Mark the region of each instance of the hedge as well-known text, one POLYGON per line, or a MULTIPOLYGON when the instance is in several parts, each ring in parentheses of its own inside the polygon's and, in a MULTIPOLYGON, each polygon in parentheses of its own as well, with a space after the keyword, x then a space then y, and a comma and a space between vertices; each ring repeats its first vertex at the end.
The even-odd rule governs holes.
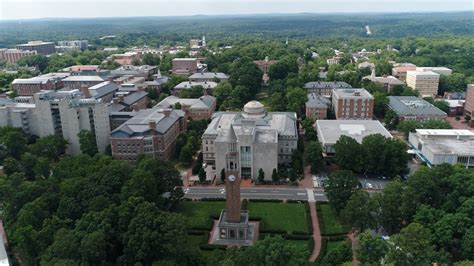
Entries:
POLYGON ((221 215, 209 215, 209 218, 213 220, 219 220, 220 216, 221 215))
POLYGON ((199 247, 202 250, 213 250, 217 249, 224 250, 226 249, 226 246, 224 245, 205 244, 200 244, 199 247))
POLYGON ((285 202, 289 203, 293 203, 302 204, 306 202, 307 201, 299 200, 288 200, 285 202))
POLYGON ((192 199, 190 198, 183 198, 180 200, 185 201, 192 201, 192 199))
POLYGON ((326 254, 327 250, 327 244, 328 240, 326 238, 322 238, 321 241, 321 245, 320 252, 314 263, 314 265, 319 265, 326 254))
POLYGON ((227 199, 223 198, 201 198, 200 201, 224 201, 227 199))
POLYGON ((291 233, 294 235, 312 235, 307 233, 309 232, 301 231, 292 231, 291 233))
POLYGON ((262 217, 258 216, 250 216, 249 219, 251 221, 261 221, 262 219, 262 217))
POLYGON ((260 233, 271 234, 285 234, 288 232, 284 230, 260 230, 260 233))
POLYGON ((348 240, 347 235, 340 235, 336 236, 330 236, 325 238, 328 239, 330 241, 334 241, 347 240, 347 238, 348 240))
POLYGON ((310 253, 311 255, 312 253, 315 245, 314 241, 314 238, 313 237, 309 237, 311 238, 307 241, 309 241, 308 246, 310 253))
POLYGON ((277 202, 282 203, 283 201, 284 200, 272 199, 249 199, 249 202, 277 202))
POLYGON ((290 234, 287 234, 283 235, 283 238, 287 239, 296 240, 309 240, 311 237, 308 235, 298 235, 290 234))

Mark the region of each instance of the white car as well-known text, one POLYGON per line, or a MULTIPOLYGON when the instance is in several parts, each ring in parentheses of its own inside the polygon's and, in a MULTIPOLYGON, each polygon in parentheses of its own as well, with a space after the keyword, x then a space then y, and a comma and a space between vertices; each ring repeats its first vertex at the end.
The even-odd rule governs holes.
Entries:
POLYGON ((374 186, 370 183, 367 183, 367 188, 372 189, 373 187, 374 186))

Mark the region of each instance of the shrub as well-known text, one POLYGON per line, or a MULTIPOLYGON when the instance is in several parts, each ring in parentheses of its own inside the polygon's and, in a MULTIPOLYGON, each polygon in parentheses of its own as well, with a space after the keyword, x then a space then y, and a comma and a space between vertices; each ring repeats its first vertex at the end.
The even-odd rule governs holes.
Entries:
POLYGON ((223 198, 203 198, 199 201, 224 201, 227 199, 223 198))
POLYGON ((203 235, 207 233, 209 231, 207 230, 197 230, 189 229, 191 230, 187 230, 187 234, 190 235, 203 235))
POLYGON ((286 234, 282 236, 286 239, 299 240, 307 240, 311 238, 309 235, 300 235, 290 234, 286 234))
POLYGON ((249 202, 278 202, 282 203, 283 201, 284 200, 274 199, 249 199, 249 202))
POLYGON ((309 232, 299 231, 292 231, 292 234, 297 235, 311 235, 307 233, 309 232))
POLYGON ((285 234, 288 233, 284 230, 260 230, 260 233, 273 234, 285 234))
POLYGON ((226 248, 226 246, 222 245, 206 244, 200 244, 199 247, 201 250, 211 250, 211 251, 216 249, 225 250, 226 248))

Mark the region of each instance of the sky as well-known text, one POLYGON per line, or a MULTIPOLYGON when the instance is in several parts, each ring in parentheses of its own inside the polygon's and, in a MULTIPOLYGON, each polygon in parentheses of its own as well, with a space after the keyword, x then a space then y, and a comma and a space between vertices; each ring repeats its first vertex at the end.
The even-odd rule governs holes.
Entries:
POLYGON ((421 12, 444 11, 474 11, 474 0, 135 0, 83 0, 79 1, 73 0, 57 0, 53 1, 37 0, 0 0, 0 19, 68 18, 113 17, 148 16, 178 16, 201 15, 250 14, 283 13, 327 13, 378 12, 421 12))

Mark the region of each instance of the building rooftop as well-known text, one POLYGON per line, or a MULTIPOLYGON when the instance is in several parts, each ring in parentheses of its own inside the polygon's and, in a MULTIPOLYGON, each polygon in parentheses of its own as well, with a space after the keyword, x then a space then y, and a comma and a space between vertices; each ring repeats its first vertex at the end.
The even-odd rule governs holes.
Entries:
POLYGON ((54 44, 54 42, 45 42, 40 40, 37 40, 33 41, 29 41, 28 43, 24 44, 17 45, 20 46, 32 46, 39 45, 54 44))
POLYGON ((452 137, 456 137, 460 136, 465 137, 469 137, 474 138, 474 132, 469 130, 461 129, 416 129, 416 133, 423 136, 437 136, 452 137))
POLYGON ((407 76, 427 76, 438 77, 441 75, 432 71, 407 71, 407 76))
POLYGON ((227 79, 230 77, 225 74, 226 73, 218 72, 202 72, 198 73, 195 73, 190 76, 189 79, 211 79, 215 78, 220 79, 227 79))
POLYGON ((437 139, 423 139, 423 148, 430 150, 434 154, 444 154, 448 155, 453 154, 460 156, 474 156, 474 141, 471 139, 453 139, 449 138, 445 139, 437 139))
POLYGON ((218 83, 214 82, 210 81, 211 82, 202 82, 184 81, 186 82, 182 82, 175 86, 174 89, 189 89, 192 87, 197 86, 201 86, 204 88, 208 89, 212 89, 216 87, 218 83))
POLYGON ((404 82, 400 80, 393 76, 381 76, 377 77, 371 76, 367 76, 363 78, 366 79, 367 79, 377 83, 395 85, 401 85, 405 84, 404 82))
POLYGON ((179 102, 181 105, 185 105, 190 106, 191 109, 208 109, 214 104, 216 100, 213 96, 205 95, 195 99, 183 98, 179 98, 175 96, 168 96, 155 106, 156 107, 167 108, 174 108, 175 104, 179 102))
POLYGON ((70 76, 62 80, 65 82, 103 82, 104 80, 102 77, 98 76, 85 76, 78 75, 74 76, 70 76))
POLYGON ((309 82, 304 85, 304 88, 307 89, 314 89, 337 88, 352 88, 352 86, 345 82, 335 82, 337 81, 331 82, 322 82, 319 81, 315 82, 309 82))
POLYGON ((373 96, 366 90, 362 88, 343 88, 339 89, 334 89, 333 92, 333 97, 340 98, 368 98, 373 99, 373 96))
POLYGON ((112 137, 121 137, 125 136, 130 137, 142 137, 147 134, 150 130, 154 130, 158 133, 162 134, 166 133, 177 120, 184 116, 184 112, 180 110, 175 110, 167 108, 161 108, 153 107, 155 108, 141 110, 136 113, 133 118, 130 119, 116 129, 111 133, 112 137), (150 128, 152 124, 153 128, 150 128))
POLYGON ((172 59, 172 61, 195 61, 198 59, 196 58, 176 58, 172 59))
POLYGON ((389 107, 395 112, 399 115, 408 116, 426 115, 441 116, 447 116, 447 114, 435 106, 424 100, 420 98, 413 96, 389 96, 389 107))
POLYGON ((331 101, 327 98, 319 95, 316 93, 310 93, 306 96, 308 97, 308 101, 306 103, 306 107, 317 108, 327 108, 331 105, 331 101))
POLYGON ((97 99, 102 97, 113 92, 118 90, 118 85, 109 81, 106 81, 90 87, 88 89, 91 96, 97 99))
POLYGON ((339 138, 343 135, 348 136, 353 138, 360 143, 362 142, 363 138, 369 135, 376 134, 380 134, 388 138, 392 138, 392 135, 388 131, 379 121, 375 120, 317 120, 315 124, 318 130, 318 136, 321 142, 327 144, 335 144, 339 138))

